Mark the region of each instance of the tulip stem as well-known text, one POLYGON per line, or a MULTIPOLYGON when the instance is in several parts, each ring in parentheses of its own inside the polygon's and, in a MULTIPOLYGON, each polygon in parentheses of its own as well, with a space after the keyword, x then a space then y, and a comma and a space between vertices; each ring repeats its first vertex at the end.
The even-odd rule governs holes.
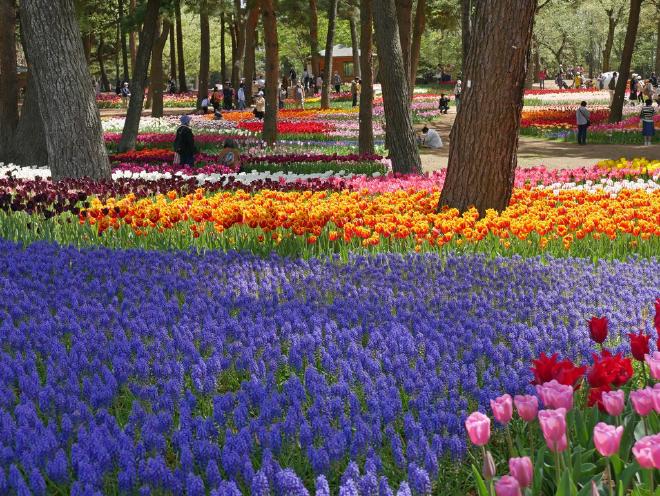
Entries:
MULTIPOLYGON (((489 496, 492 496, 494 493, 493 481, 492 476, 488 481, 488 492, 489 496)), ((485 463, 487 456, 487 454, 485 446, 482 446, 482 453, 483 463, 485 463)))
POLYGON ((510 457, 514 457, 516 456, 511 435, 508 424, 506 428, 505 427, 507 442, 510 453, 510 457))
POLYGON ((554 451, 556 467, 556 486, 557 490, 559 489, 560 485, 560 474, 561 470, 560 465, 560 458, 558 450, 557 442, 555 440, 554 445, 554 451))
POLYGON ((606 479, 610 496, 613 496, 613 482, 611 474, 610 462, 610 458, 608 457, 607 456, 606 473, 606 479))

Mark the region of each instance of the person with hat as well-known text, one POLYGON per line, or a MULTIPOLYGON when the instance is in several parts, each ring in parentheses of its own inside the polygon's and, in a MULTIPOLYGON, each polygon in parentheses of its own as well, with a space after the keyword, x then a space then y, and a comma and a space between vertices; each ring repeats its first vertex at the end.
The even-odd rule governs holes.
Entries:
POLYGON ((181 125, 177 128, 174 144, 175 158, 174 162, 183 165, 194 166, 194 155, 196 151, 194 137, 191 127, 190 129, 191 115, 182 115, 180 119, 181 125))
POLYGON ((130 98, 131 94, 129 87, 129 83, 124 81, 122 89, 120 90, 122 102, 122 107, 127 108, 128 106, 128 102, 130 98))
POLYGON ((222 151, 218 154, 217 159, 218 163, 237 171, 240 167, 240 153, 239 148, 236 142, 232 139, 227 139, 224 143, 222 151))
POLYGON ((224 110, 228 111, 233 109, 233 89, 230 82, 228 80, 223 86, 223 98, 224 110))
POLYGON ((361 85, 359 77, 355 77, 351 84, 352 104, 353 107, 356 107, 358 105, 358 101, 361 89, 361 85))
POLYGON ((254 101, 255 105, 254 112, 255 117, 260 120, 264 119, 265 111, 265 100, 263 92, 259 91, 254 101))

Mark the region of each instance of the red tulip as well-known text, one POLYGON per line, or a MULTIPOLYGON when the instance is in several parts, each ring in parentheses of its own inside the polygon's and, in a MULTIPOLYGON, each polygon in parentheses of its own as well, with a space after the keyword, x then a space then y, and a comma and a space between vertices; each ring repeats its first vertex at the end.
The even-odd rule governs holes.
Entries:
POLYGON ((628 335, 630 339, 631 352, 634 358, 639 361, 645 361, 645 355, 649 353, 649 344, 650 336, 644 335, 642 331, 640 331, 639 334, 629 333, 628 335))
POLYGON ((592 317, 589 322, 589 328, 591 339, 595 342, 601 344, 606 340, 608 333, 608 321, 607 317, 592 317))
POLYGON ((593 387, 589 390, 588 399, 588 406, 591 407, 597 405, 600 411, 606 413, 606 410, 602 400, 602 394, 611 391, 609 385, 605 385, 600 387, 593 387))
POLYGON ((616 387, 620 387, 629 381, 633 374, 632 364, 630 358, 623 358, 621 354, 614 356, 607 350, 603 350, 600 356, 593 354, 594 364, 587 370, 587 381, 592 388, 612 385, 616 387))
POLYGON ((584 374, 586 367, 578 367, 568 360, 557 361, 558 354, 556 353, 549 357, 542 352, 538 360, 533 360, 534 367, 531 369, 535 378, 532 384, 544 384, 553 380, 557 380, 560 384, 573 386, 577 390, 576 383, 584 374))

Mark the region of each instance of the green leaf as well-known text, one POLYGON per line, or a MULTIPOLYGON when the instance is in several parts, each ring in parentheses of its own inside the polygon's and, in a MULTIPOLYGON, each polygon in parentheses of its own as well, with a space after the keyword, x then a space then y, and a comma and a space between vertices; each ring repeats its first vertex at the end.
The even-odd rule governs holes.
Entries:
POLYGON ((578 496, 591 496, 592 481, 596 483, 596 486, 600 491, 601 487, 600 483, 602 475, 603 474, 599 474, 589 479, 583 486, 582 489, 578 492, 578 496))
POLYGON ((634 461, 627 465, 618 478, 619 486, 620 484, 624 493, 630 486, 633 480, 633 479, 641 468, 637 462, 634 461))
POLYGON ((556 493, 556 496, 577 496, 577 488, 573 482, 571 475, 569 471, 564 471, 562 477, 560 481, 559 487, 556 493))
POLYGON ((472 464, 472 471, 475 479, 475 483, 477 491, 479 496, 489 496, 488 490, 484 481, 481 476, 480 471, 472 464))
POLYGON ((541 490, 543 482, 544 462, 545 455, 547 450, 546 446, 542 446, 538 451, 535 460, 534 476, 533 485, 533 495, 541 494, 541 490))
POLYGON ((616 454, 615 454, 610 457, 611 465, 613 467, 614 477, 615 480, 619 479, 621 471, 623 470, 624 466, 624 464, 620 457, 616 454))

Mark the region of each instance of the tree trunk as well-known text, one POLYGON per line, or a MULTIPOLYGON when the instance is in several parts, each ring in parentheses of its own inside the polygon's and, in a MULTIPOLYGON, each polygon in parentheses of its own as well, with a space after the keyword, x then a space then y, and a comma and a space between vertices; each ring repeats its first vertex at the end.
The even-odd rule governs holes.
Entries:
POLYGON ((181 19, 180 0, 175 0, 175 7, 176 31, 176 40, 178 60, 178 66, 179 92, 183 93, 188 91, 185 69, 183 39, 181 19))
POLYGON ((235 15, 234 20, 235 26, 236 48, 235 57, 233 61, 232 78, 232 84, 233 88, 238 89, 242 75, 241 71, 244 63, 246 44, 246 29, 247 25, 244 10, 241 6, 241 0, 234 0, 234 5, 235 15))
MULTIPOLYGON (((129 37, 129 47, 131 62, 131 67, 132 73, 127 77, 131 78, 134 77, 135 67, 136 69, 137 50, 136 35, 135 30, 131 30, 129 37)), ((130 0, 129 9, 130 14, 133 15, 135 14, 136 6, 136 0, 130 0)))
POLYGON ((152 50, 158 27, 157 23, 161 0, 148 0, 142 28, 140 35, 138 50, 130 88, 131 95, 121 139, 118 147, 120 152, 136 149, 135 147, 144 100, 144 96, 147 80, 147 74, 152 50))
POLYGON ((330 90, 332 82, 333 70, 333 50, 338 0, 330 0, 328 12, 328 25, 325 55, 325 66, 324 70, 325 74, 323 81, 321 99, 321 109, 328 109, 330 100, 330 90))
POLYGON ((0 162, 7 161, 11 149, 12 141, 18 121, 18 91, 16 45, 16 9, 14 0, 0 0, 0 162))
POLYGON ((82 37, 83 48, 85 60, 88 66, 89 66, 91 62, 92 44, 92 33, 85 33, 82 37))
POLYGON ((656 75, 660 75, 660 11, 657 14, 658 19, 657 20, 656 45, 655 54, 655 71, 656 75))
POLYGON ((28 61, 29 69, 25 97, 17 127, 15 132, 13 144, 9 161, 20 165, 31 166, 44 166, 48 165, 48 153, 45 132, 42 118, 39 109, 39 105, 37 89, 32 72, 32 67, 28 61))
POLYGON ((104 51, 105 46, 103 33, 101 32, 99 35, 99 44, 97 48, 97 60, 99 64, 100 74, 100 82, 101 90, 105 92, 110 91, 110 85, 105 68, 104 51))
POLYGON ((408 85, 409 73, 404 66, 397 24, 396 11, 394 0, 377 0, 374 4, 375 10, 379 14, 374 17, 378 53, 386 69, 381 72, 381 82, 383 89, 383 96, 386 126, 388 135, 396 139, 388 139, 389 151, 394 173, 421 173, 421 162, 414 135, 409 107, 408 94, 408 85))
POLYGON ((278 88, 279 76, 279 52, 277 28, 277 20, 273 0, 262 0, 261 5, 264 30, 265 54, 265 61, 266 71, 265 78, 266 82, 265 93, 266 107, 263 128, 263 138, 269 146, 273 146, 277 139, 278 88))
POLYGON ((317 0, 309 0, 310 14, 310 23, 309 30, 311 54, 312 72, 314 76, 320 75, 320 58, 319 53, 318 30, 318 9, 317 0))
POLYGON ((258 2, 254 2, 256 3, 250 8, 246 22, 245 49, 244 70, 243 70, 245 81, 245 93, 247 105, 251 105, 253 100, 251 88, 252 82, 255 78, 255 61, 256 39, 256 30, 260 14, 260 6, 258 2))
POLYGON ((406 76, 406 80, 408 81, 411 67, 411 42, 412 20, 412 12, 413 0, 395 0, 396 13, 402 54, 403 65, 406 76))
POLYGON ((473 21, 472 10, 472 0, 461 0, 461 21, 462 43, 462 67, 465 66, 468 54, 473 21))
POLYGON ((170 30, 169 34, 170 46, 169 54, 170 62, 169 73, 169 77, 172 81, 176 81, 177 76, 176 57, 175 29, 174 24, 170 22, 170 30))
POLYGON ((123 72, 123 79, 128 80, 130 74, 129 70, 128 57, 128 49, 126 36, 126 32, 124 26, 124 0, 118 0, 118 12, 120 31, 121 45, 121 49, 123 72))
POLYGON ((224 11, 221 15, 221 36, 220 40, 221 56, 221 77, 223 85, 227 80, 226 57, 226 49, 225 45, 226 41, 226 21, 224 11))
POLYGON ((163 55, 165 46, 170 32, 171 24, 165 17, 162 21, 162 28, 158 37, 154 42, 151 61, 151 84, 149 93, 152 95, 152 117, 158 118, 163 117, 163 88, 164 84, 163 55))
POLYGON ((37 89, 39 106, 46 132, 48 159, 53 179, 89 177, 95 179, 110 178, 110 166, 104 144, 102 127, 88 68, 85 62, 80 32, 76 19, 73 0, 61 0, 53 3, 40 0, 22 0, 20 8, 21 16, 21 25, 29 60, 34 72, 34 79, 37 89), (53 84, 57 97, 53 99, 53 84))
POLYGON ((237 47, 236 26, 233 14, 229 20, 229 26, 231 45, 231 74, 229 80, 232 83, 236 78, 236 68, 234 62, 237 57, 237 47))
POLYGON ((352 12, 349 19, 351 36, 353 62, 354 74, 355 77, 361 77, 359 50, 359 40, 357 32, 357 24, 356 13, 352 12))
POLYGON ((197 97, 197 108, 200 109, 202 100, 208 97, 209 75, 210 51, 210 38, 209 17, 207 0, 202 0, 200 7, 200 66, 198 80, 199 81, 197 97))
POLYGON ((421 46, 421 40, 425 29, 426 17, 426 0, 417 0, 417 4, 413 29, 411 52, 410 75, 410 94, 411 100, 417 77, 417 71, 419 62, 421 46))
POLYGON ((605 46, 603 52, 603 72, 610 72, 610 61, 612 49, 614 42, 615 28, 616 30, 617 23, 614 17, 613 8, 606 11, 608 15, 608 31, 605 46))
POLYGON ((524 87, 529 47, 531 40, 537 0, 482 0, 476 8, 467 61, 464 70, 464 82, 461 106, 450 135, 450 149, 447 175, 441 195, 439 207, 447 206, 463 212, 474 205, 482 215, 489 209, 504 210, 508 205, 513 187, 517 158, 518 133, 523 102, 524 87), (493 86, 491 81, 499 81, 498 85, 493 86))
POLYGON ((362 87, 360 97, 359 120, 359 152, 362 154, 374 154, 373 119, 373 66, 372 62, 373 52, 372 48, 373 24, 373 17, 372 0, 360 0, 360 19, 361 23, 360 46, 360 60, 362 79, 362 87))
POLYGON ((622 112, 624 103, 626 86, 630 73, 630 69, 632 57, 636 41, 642 0, 630 0, 630 10, 625 40, 618 73, 618 78, 614 98, 610 110, 609 123, 620 122, 622 119, 622 112))

